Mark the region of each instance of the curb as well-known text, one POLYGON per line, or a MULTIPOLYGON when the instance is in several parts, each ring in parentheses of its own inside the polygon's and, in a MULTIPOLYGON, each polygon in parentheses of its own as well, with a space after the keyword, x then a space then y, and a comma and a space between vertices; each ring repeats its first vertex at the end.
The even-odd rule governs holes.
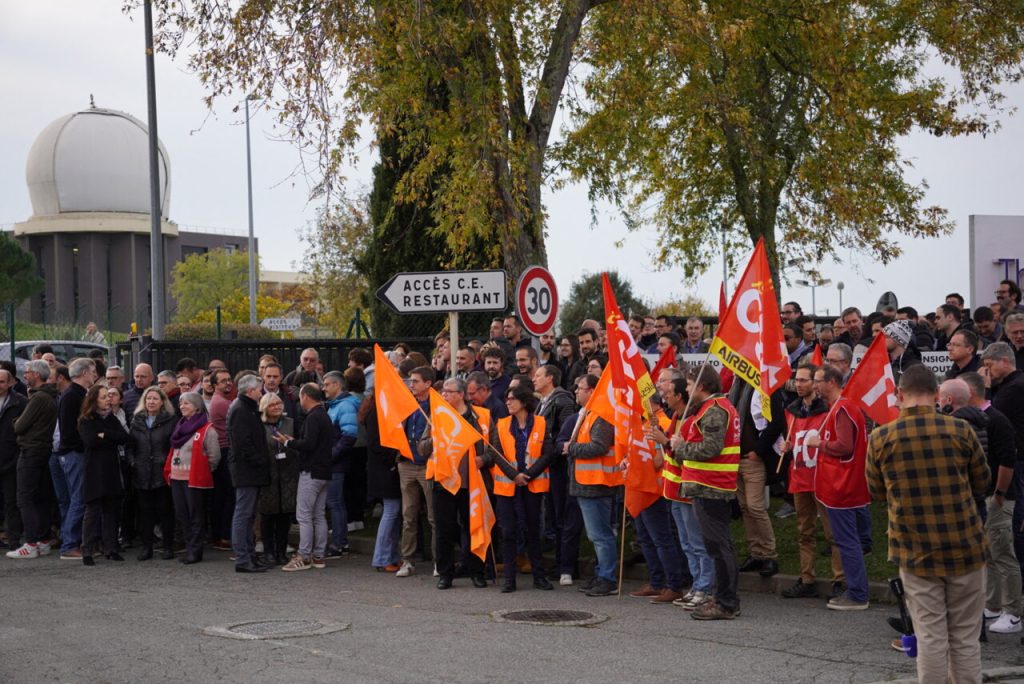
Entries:
MULTIPOLYGON (((1024 676, 1024 667, 1002 667, 1000 668, 991 668, 982 671, 982 682, 1000 682, 1013 677, 1015 682, 1024 676)), ((919 680, 916 677, 874 682, 869 684, 917 684, 919 680)))

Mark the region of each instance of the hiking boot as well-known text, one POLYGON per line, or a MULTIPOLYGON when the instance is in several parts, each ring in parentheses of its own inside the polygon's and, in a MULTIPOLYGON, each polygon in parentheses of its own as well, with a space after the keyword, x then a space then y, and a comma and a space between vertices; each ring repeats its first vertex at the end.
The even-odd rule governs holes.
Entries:
POLYGON ((711 600, 696 608, 691 614, 691 618, 699 620, 731 620, 736 618, 739 614, 739 610, 729 610, 720 605, 717 601, 711 600))

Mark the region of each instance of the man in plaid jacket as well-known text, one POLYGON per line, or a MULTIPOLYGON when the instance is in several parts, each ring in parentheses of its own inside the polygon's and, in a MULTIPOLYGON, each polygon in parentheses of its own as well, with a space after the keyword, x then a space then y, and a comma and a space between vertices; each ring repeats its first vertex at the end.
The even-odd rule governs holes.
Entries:
POLYGON ((925 365, 908 368, 899 382, 900 418, 875 430, 870 437, 866 468, 867 480, 873 496, 887 501, 888 517, 889 560, 898 564, 917 638, 917 669, 920 682, 946 681, 981 682, 981 654, 978 640, 985 600, 984 569, 988 554, 981 519, 974 500, 984 495, 991 474, 981 443, 967 422, 936 412, 937 379, 925 365))

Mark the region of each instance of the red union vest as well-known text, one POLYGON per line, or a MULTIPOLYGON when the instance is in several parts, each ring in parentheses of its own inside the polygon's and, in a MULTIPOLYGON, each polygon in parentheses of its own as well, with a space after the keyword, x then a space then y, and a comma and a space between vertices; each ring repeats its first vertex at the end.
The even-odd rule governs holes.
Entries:
MULTIPOLYGON (((541 456, 546 428, 546 423, 544 417, 533 415, 533 427, 528 437, 527 445, 526 464, 527 468, 532 467, 541 456)), ((511 429, 513 416, 498 419, 496 427, 504 458, 515 467, 516 463, 516 444, 511 429)), ((510 497, 515 495, 515 485, 496 464, 492 469, 495 495, 510 497)), ((528 482, 528 490, 534 493, 544 493, 549 491, 550 487, 549 471, 546 469, 528 482)))
MULTIPOLYGON (((576 481, 581 485, 614 487, 624 485, 625 481, 625 474, 620 468, 613 444, 607 453, 599 457, 588 459, 575 459, 574 469, 576 481)), ((576 443, 580 444, 589 443, 591 439, 590 434, 594 424, 598 417, 595 413, 590 412, 585 417, 577 436, 576 443)))
MULTIPOLYGON (((691 500, 682 494, 682 484, 683 480, 682 469, 682 462, 675 459, 670 443, 663 448, 664 464, 661 473, 663 481, 663 496, 668 500, 688 502, 691 500)), ((691 416, 680 422, 676 417, 672 420, 666 432, 670 439, 675 435, 686 436, 695 417, 691 416)))
POLYGON ((723 446, 718 456, 708 461, 683 460, 681 478, 683 483, 692 483, 724 491, 736 491, 740 457, 740 442, 739 419, 736 410, 726 397, 719 395, 705 401, 689 425, 684 437, 687 442, 703 442, 703 435, 700 430, 699 422, 712 407, 716 406, 728 412, 726 432, 723 446))
MULTIPOLYGON (((212 489, 214 485, 212 473, 209 466, 209 459, 204 446, 206 434, 212 427, 212 423, 206 423, 197 430, 192 439, 192 452, 188 483, 189 487, 201 489, 212 489)), ((163 472, 164 478, 169 486, 171 480, 172 460, 177 449, 171 448, 165 460, 163 472)))
POLYGON ((788 493, 797 493, 814 492, 816 467, 820 458, 818 448, 807 447, 804 443, 810 432, 814 431, 820 434, 823 422, 827 416, 827 412, 805 417, 800 417, 786 410, 786 414, 791 417, 791 427, 789 431, 789 440, 794 445, 792 450, 793 456, 790 466, 788 489, 788 493))
POLYGON ((830 416, 821 429, 821 440, 826 443, 835 435, 837 418, 842 413, 849 417, 855 424, 855 444, 852 454, 839 458, 830 457, 821 450, 816 469, 814 491, 817 500, 827 507, 840 509, 861 507, 870 503, 870 494, 867 486, 865 470, 866 466, 867 434, 863 413, 856 405, 841 397, 836 404, 835 410, 830 411, 830 416))

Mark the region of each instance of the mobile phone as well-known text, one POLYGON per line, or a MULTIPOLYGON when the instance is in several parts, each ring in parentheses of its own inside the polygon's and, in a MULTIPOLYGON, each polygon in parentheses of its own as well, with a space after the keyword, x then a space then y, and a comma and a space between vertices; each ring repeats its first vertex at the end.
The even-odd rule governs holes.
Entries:
POLYGON ((275 426, 271 426, 271 430, 272 434, 276 436, 277 435, 279 434, 279 431, 277 427, 275 426))

